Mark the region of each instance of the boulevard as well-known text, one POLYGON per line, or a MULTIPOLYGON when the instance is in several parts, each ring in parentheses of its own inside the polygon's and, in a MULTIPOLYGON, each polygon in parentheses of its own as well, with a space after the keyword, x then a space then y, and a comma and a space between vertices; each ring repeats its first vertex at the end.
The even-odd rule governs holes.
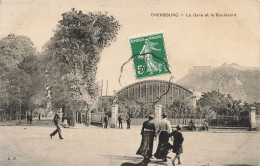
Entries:
MULTIPOLYGON (((141 126, 133 126, 131 130, 123 129, 105 129, 93 126, 87 127, 83 125, 78 125, 73 128, 62 128, 62 132, 64 139, 60 140, 57 135, 51 139, 49 135, 55 128, 53 127, 23 126, 0 126, 1 133, 0 142, 0 166, 63 166, 67 165, 84 166, 109 166, 132 165, 137 165, 141 162, 142 157, 135 154, 141 142, 141 136, 140 134, 141 126)), ((183 146, 184 152, 181 156, 182 166, 225 165, 225 166, 246 165, 259 165, 260 136, 260 132, 238 131, 222 131, 212 130, 208 132, 203 131, 199 132, 193 132, 183 131, 184 141, 183 146)), ((171 165, 170 159, 165 163, 152 157, 152 161, 147 165, 171 165)), ((154 141, 154 153, 159 141, 154 141)), ((175 155, 172 152, 167 156, 171 157, 175 155)))

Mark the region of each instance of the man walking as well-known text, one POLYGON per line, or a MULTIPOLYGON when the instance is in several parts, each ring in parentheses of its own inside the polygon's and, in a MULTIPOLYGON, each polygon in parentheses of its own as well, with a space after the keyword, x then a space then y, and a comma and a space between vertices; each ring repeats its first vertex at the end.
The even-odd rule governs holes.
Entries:
POLYGON ((183 136, 181 132, 181 128, 178 124, 177 126, 177 130, 173 131, 169 136, 169 137, 173 137, 174 141, 173 140, 173 145, 172 150, 173 148, 173 153, 176 153, 176 155, 172 160, 172 165, 175 166, 175 160, 178 159, 178 164, 181 164, 180 158, 180 154, 183 153, 183 149, 182 144, 184 140, 183 136))
POLYGON ((61 134, 61 129, 62 121, 61 123, 62 113, 62 108, 58 111, 59 112, 55 114, 54 119, 54 123, 57 129, 52 133, 51 132, 50 136, 52 140, 52 136, 55 136, 58 131, 59 137, 60 139, 64 139, 63 138, 61 134))

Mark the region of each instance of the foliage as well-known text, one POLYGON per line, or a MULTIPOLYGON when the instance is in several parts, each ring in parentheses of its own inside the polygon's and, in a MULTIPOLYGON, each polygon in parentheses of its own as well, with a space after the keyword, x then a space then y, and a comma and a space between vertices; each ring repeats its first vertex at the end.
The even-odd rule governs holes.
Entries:
POLYGON ((260 115, 260 103, 258 102, 254 102, 253 106, 257 107, 256 108, 256 114, 259 115, 260 115))
POLYGON ((0 64, 1 68, 4 67, 11 69, 9 68, 17 68, 19 64, 23 61, 25 57, 27 57, 31 55, 35 55, 36 50, 35 49, 33 46, 33 44, 30 39, 24 36, 17 36, 13 34, 11 34, 6 37, 2 38, 0 42, 0 64))
POLYGON ((227 95, 221 93, 216 91, 212 91, 203 94, 201 99, 198 102, 198 107, 197 111, 203 114, 207 117, 213 112, 217 115, 228 116, 235 116, 233 115, 240 116, 248 116, 248 112, 250 109, 250 108, 249 104, 245 102, 243 105, 240 100, 234 100, 229 94, 227 95))
POLYGON ((96 80, 97 65, 100 59, 100 53, 104 48, 109 46, 111 42, 115 40, 120 28, 118 21, 112 16, 98 12, 85 14, 80 11, 72 10, 62 14, 63 19, 60 20, 54 35, 46 45, 42 54, 37 53, 30 39, 23 36, 10 35, 0 40, 0 67, 1 71, 0 76, 0 108, 4 110, 3 113, 7 115, 20 116, 25 116, 25 111, 31 111, 38 107, 45 108, 47 103, 50 99, 54 109, 62 107, 68 109, 68 117, 74 113, 70 110, 88 110, 95 105, 96 99, 98 96, 98 87, 96 80))
POLYGON ((0 40, 0 67, 1 71, 0 76, 1 81, 0 86, 1 87, 0 94, 0 107, 3 107, 4 113, 10 116, 19 116, 25 117, 25 111, 32 111, 34 108, 43 106, 42 98, 45 98, 43 82, 41 69, 39 63, 39 58, 37 54, 36 50, 33 46, 33 44, 30 39, 24 36, 17 36, 12 34, 0 40))
POLYGON ((110 96, 101 96, 103 97, 99 97, 99 99, 97 103, 97 111, 100 112, 105 112, 103 113, 111 112, 111 110, 113 103, 113 98, 110 96))
POLYGON ((166 109, 166 110, 168 117, 171 117, 182 116, 180 115, 185 116, 192 116, 193 111, 191 110, 193 110, 192 106, 190 102, 190 98, 181 98, 178 100, 174 100, 172 104, 167 108, 166 109))
POLYGON ((49 64, 46 67, 47 78, 51 92, 51 99, 54 107, 58 108, 62 107, 77 110, 86 110, 91 109, 95 106, 99 91, 96 79, 97 65, 100 59, 100 53, 104 48, 109 46, 112 41, 115 40, 120 26, 117 20, 112 16, 108 16, 108 13, 103 14, 99 12, 97 13, 91 13, 85 14, 80 11, 73 9, 70 11, 62 14, 63 19, 60 20, 54 35, 48 43, 46 44, 44 53, 45 57, 45 62, 49 64))

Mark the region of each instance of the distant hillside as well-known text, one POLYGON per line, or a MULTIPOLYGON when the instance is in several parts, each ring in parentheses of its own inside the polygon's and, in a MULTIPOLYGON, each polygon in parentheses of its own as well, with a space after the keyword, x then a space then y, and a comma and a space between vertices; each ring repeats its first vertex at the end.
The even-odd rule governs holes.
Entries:
POLYGON ((199 71, 195 68, 197 70, 190 70, 189 74, 177 81, 176 83, 185 87, 189 89, 195 89, 196 91, 205 92, 219 89, 221 93, 229 94, 235 99, 241 99, 242 101, 246 101, 250 103, 255 102, 255 101, 260 102, 260 70, 256 68, 249 68, 240 66, 236 64, 223 64, 222 66, 210 69, 209 71, 207 68, 207 72, 199 71))

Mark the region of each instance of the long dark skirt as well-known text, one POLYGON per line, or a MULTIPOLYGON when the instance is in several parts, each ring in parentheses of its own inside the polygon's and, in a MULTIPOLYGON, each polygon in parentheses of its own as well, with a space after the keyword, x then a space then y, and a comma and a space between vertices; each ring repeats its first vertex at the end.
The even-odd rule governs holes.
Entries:
POLYGON ((153 147, 154 136, 154 132, 152 131, 144 131, 143 136, 142 134, 142 139, 141 144, 136 154, 137 154, 141 155, 145 157, 150 157, 148 158, 152 157, 153 147))
POLYGON ((166 157, 170 148, 171 148, 171 144, 167 141, 169 141, 168 132, 166 131, 161 131, 159 137, 159 141, 157 149, 155 154, 153 155, 158 159, 162 159, 166 157))

